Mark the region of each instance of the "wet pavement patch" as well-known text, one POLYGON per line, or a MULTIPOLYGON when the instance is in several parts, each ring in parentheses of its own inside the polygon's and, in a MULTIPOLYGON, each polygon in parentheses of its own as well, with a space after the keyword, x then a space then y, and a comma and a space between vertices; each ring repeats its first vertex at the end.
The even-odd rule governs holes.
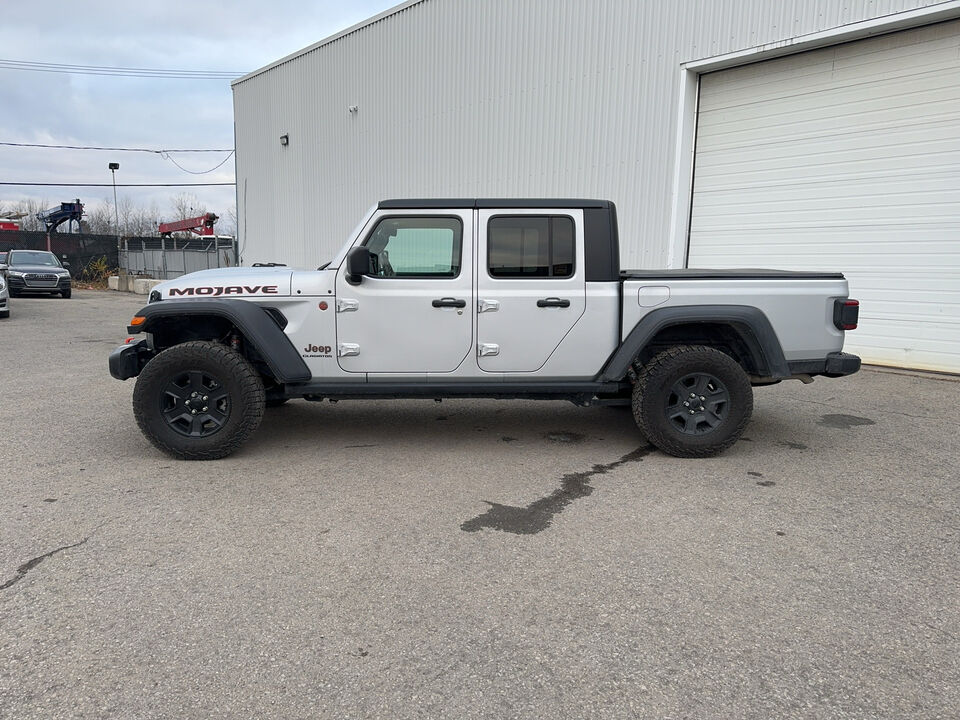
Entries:
POLYGON ((550 526, 554 517, 573 501, 591 494, 594 490, 589 481, 593 476, 605 474, 627 463, 639 461, 654 449, 648 446, 636 450, 611 463, 594 465, 592 469, 585 472, 565 474, 562 478, 560 487, 548 495, 537 500, 524 507, 509 506, 486 501, 490 508, 484 513, 461 524, 461 530, 468 532, 476 532, 484 528, 523 535, 539 533, 550 526))
POLYGON ((553 431, 555 432, 550 432, 545 435, 546 439, 558 443, 581 443, 586 439, 584 435, 565 431, 553 431))
POLYGON ((856 426, 867 426, 876 424, 872 419, 844 414, 829 414, 822 416, 818 424, 824 426, 837 429, 849 429, 856 426))

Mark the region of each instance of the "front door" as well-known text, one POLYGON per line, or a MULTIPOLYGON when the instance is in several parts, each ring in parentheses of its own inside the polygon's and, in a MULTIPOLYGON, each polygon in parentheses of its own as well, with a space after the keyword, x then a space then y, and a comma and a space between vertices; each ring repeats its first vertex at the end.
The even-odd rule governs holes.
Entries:
POLYGON ((344 371, 360 373, 424 373, 453 371, 469 356, 473 343, 473 210, 446 211, 436 214, 398 210, 380 212, 372 218, 362 244, 370 250, 372 259, 371 273, 355 286, 346 281, 345 262, 338 274, 336 283, 337 337, 338 362, 344 371))
POLYGON ((478 363, 481 370, 487 372, 536 372, 542 367, 585 311, 586 297, 582 210, 483 210, 479 211, 477 322, 478 363))

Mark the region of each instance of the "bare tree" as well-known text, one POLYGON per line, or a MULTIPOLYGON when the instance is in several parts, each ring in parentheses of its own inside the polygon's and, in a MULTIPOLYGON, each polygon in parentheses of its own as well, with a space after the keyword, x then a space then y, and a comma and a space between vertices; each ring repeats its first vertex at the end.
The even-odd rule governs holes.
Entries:
POLYGON ((26 199, 18 202, 13 206, 12 214, 23 214, 21 221, 21 228, 26 231, 43 231, 46 229, 44 223, 37 218, 37 214, 49 208, 51 204, 46 200, 26 199))
POLYGON ((238 221, 236 205, 231 205, 227 210, 224 216, 220 216, 218 234, 229 235, 235 237, 237 236, 238 221))

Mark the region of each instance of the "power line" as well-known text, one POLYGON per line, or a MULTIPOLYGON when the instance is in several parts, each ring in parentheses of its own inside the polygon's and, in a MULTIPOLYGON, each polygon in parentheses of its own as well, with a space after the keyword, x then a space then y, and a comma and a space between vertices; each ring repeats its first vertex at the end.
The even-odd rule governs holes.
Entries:
POLYGON ((103 76, 178 79, 211 80, 230 80, 245 74, 245 72, 205 70, 191 70, 125 67, 117 66, 99 66, 53 63, 0 59, 0 69, 88 75, 98 75, 103 76))
MULTIPOLYGON (((236 182, 206 182, 198 183, 117 183, 115 187, 188 187, 211 186, 235 186, 236 182)), ((61 187, 113 187, 113 183, 63 183, 41 182, 16 182, 0 181, 0 185, 5 186, 38 186, 61 187)))
POLYGON ((169 161, 182 171, 194 175, 201 175, 208 174, 215 171, 226 163, 234 153, 234 151, 230 151, 230 153, 219 163, 211 169, 202 171, 196 171, 190 170, 182 166, 171 156, 165 153, 160 156, 169 161))
POLYGON ((173 153, 206 153, 233 152, 233 149, 161 149, 94 146, 84 146, 49 144, 10 142, 0 142, 0 146, 58 149, 85 150, 104 151, 127 152, 141 152, 158 154, 173 153))

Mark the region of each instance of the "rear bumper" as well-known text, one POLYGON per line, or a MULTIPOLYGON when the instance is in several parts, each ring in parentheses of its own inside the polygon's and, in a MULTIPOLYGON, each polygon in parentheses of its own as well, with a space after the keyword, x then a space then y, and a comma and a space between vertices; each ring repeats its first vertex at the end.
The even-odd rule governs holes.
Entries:
POLYGON ((153 354, 149 348, 145 339, 141 341, 120 346, 115 349, 109 356, 109 367, 110 373, 115 379, 124 380, 137 376, 153 354))
POLYGON ((840 377, 850 375, 858 372, 861 366, 861 361, 860 357, 852 354, 840 352, 834 352, 827 355, 824 359, 797 361, 792 361, 788 363, 792 375, 821 375, 829 377, 840 377))

